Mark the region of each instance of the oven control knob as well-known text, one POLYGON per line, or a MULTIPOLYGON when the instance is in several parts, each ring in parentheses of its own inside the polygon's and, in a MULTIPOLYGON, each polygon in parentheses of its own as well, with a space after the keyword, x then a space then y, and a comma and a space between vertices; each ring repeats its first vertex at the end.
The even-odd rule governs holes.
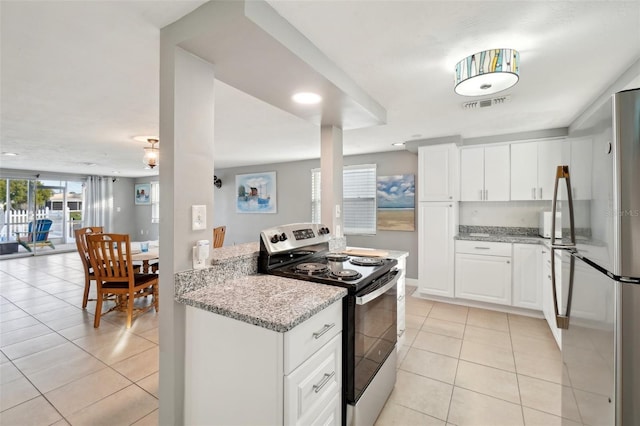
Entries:
POLYGON ((328 227, 325 227, 324 230, 324 234, 328 235, 329 233, 330 235, 330 231, 328 227))
POLYGON ((285 233, 283 233, 278 237, 279 241, 283 241, 287 240, 287 237, 285 233))
POLYGON ((272 244, 273 242, 274 244, 279 242, 280 241, 278 235, 273 235, 270 240, 272 244))

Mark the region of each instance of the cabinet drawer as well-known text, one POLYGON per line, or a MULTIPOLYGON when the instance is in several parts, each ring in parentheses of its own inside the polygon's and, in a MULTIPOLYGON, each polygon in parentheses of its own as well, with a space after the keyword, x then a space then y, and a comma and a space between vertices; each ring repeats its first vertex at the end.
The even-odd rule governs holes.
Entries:
POLYGON ((335 397, 339 399, 342 382, 341 370, 342 366, 342 335, 338 334, 316 353, 289 375, 285 377, 285 390, 284 394, 285 408, 285 424, 309 424, 330 401, 335 397))
POLYGON ((339 300, 323 310, 284 334, 284 373, 288 374, 292 371, 336 335, 342 331, 342 300, 339 300))
POLYGON ((511 243, 510 243, 475 241, 458 240, 456 243, 456 253, 462 253, 483 255, 496 256, 504 256, 511 257, 511 243))

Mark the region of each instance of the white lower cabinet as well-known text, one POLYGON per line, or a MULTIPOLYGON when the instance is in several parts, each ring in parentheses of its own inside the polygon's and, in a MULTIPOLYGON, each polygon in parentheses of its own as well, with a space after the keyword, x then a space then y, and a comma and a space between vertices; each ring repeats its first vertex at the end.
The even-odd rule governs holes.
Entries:
POLYGON ((342 300, 334 303, 287 332, 278 332, 189 306, 186 307, 185 362, 185 424, 232 425, 339 425, 342 417, 342 300))
POLYGON ((536 244, 513 244, 513 306, 538 310, 542 310, 542 250, 540 246, 536 244))
MULTIPOLYGON (((551 250, 547 247, 542 248, 542 301, 543 305, 542 308, 544 316, 554 337, 559 348, 562 349, 561 340, 561 331, 557 326, 555 312, 552 280, 551 271, 551 250)), ((562 285, 561 266, 562 256, 558 253, 556 256, 556 281, 558 302, 562 307, 562 285)))
POLYGON ((500 304, 511 305, 511 243, 471 241, 456 241, 455 271, 455 296, 462 298, 500 304))

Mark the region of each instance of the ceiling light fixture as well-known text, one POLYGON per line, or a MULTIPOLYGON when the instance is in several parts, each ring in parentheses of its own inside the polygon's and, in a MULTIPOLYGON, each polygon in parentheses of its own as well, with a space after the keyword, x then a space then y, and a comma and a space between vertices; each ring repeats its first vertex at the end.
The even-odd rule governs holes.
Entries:
POLYGON ((455 92, 460 95, 465 96, 481 96, 493 94, 508 89, 517 83, 519 79, 519 64, 520 60, 518 51, 513 49, 491 49, 485 51, 479 52, 467 57, 456 64, 455 71, 455 92))
POLYGON ((392 143, 392 146, 404 146, 405 144, 405 142, 395 142, 397 143, 392 143))
POLYGON ((316 93, 306 92, 300 92, 292 95, 292 100, 297 103, 302 104, 308 105, 317 104, 322 101, 322 97, 316 93))
POLYGON ((152 169, 159 164, 159 149, 154 146, 159 142, 157 138, 150 138, 146 141, 151 144, 151 147, 145 147, 144 152, 143 163, 152 169))
POLYGON ((2 152, 2 155, 5 156, 18 156, 18 154, 17 153, 9 152, 2 152))

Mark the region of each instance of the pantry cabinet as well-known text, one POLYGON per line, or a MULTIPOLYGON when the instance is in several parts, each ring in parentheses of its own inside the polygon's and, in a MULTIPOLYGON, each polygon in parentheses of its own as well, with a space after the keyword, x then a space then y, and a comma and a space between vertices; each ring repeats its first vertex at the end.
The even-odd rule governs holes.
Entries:
POLYGON ((419 180, 418 189, 419 201, 455 201, 459 199, 458 190, 458 147, 454 144, 439 144, 441 145, 421 146, 418 150, 418 156, 419 180))
POLYGON ((511 152, 510 167, 512 171, 511 177, 510 200, 552 200, 556 169, 562 162, 562 146, 564 139, 557 140, 550 140, 511 144, 511 152))
POLYGON ((458 210, 457 203, 445 202, 431 202, 429 203, 419 203, 419 292, 426 295, 434 295, 448 297, 454 297, 454 237, 457 232, 457 224, 458 210))
POLYGON ((461 176, 460 181, 461 185, 460 196, 461 201, 508 201, 510 196, 510 166, 509 145, 499 145, 501 146, 464 148, 460 151, 461 176))

